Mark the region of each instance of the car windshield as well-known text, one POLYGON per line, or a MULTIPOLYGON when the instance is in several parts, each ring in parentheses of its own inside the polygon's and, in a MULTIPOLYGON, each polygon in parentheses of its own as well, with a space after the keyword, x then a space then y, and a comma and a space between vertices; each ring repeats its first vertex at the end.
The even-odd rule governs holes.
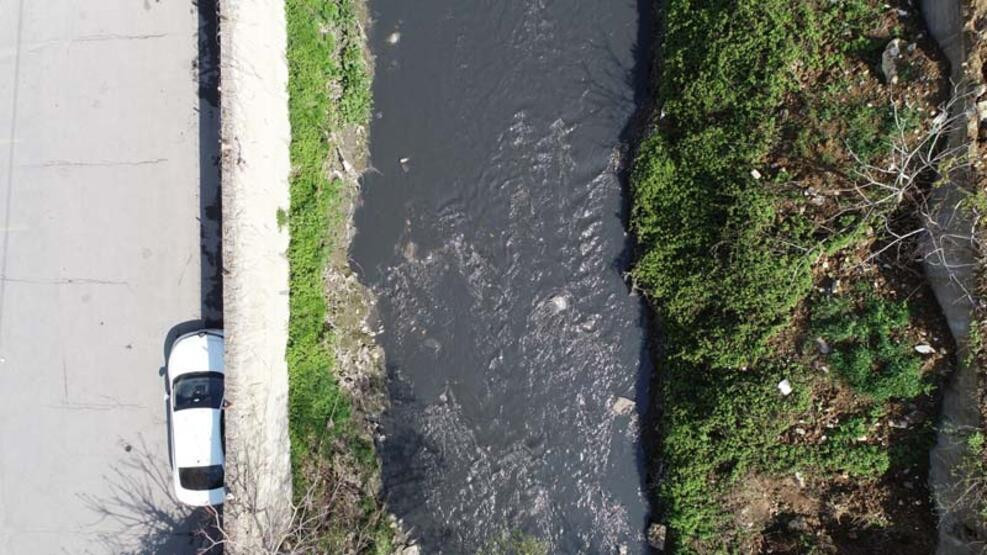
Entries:
POLYGON ((179 479, 182 487, 189 490, 210 490, 223 487, 224 483, 224 469, 222 465, 211 465, 213 466, 179 468, 179 479))
POLYGON ((174 385, 174 411, 192 408, 208 408, 219 409, 222 403, 224 387, 222 374, 211 372, 205 372, 183 375, 176 379, 174 385))

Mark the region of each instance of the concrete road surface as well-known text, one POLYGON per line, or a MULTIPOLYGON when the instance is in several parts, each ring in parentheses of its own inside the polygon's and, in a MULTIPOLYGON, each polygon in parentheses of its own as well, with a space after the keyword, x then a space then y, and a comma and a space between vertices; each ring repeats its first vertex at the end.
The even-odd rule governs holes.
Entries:
POLYGON ((0 395, 0 553, 189 552, 188 513, 169 500, 169 469, 162 369, 167 341, 205 317, 216 318, 213 245, 203 250, 202 232, 209 238, 217 208, 211 204, 217 188, 212 97, 200 95, 200 16, 190 0, 0 0, 0 395))

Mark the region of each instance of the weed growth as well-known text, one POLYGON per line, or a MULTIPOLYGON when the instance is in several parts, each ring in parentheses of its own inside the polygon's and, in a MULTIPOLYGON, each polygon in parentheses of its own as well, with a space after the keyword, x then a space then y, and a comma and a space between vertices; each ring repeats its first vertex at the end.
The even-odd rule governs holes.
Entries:
POLYGON ((377 471, 373 447, 361 434, 352 416, 352 403, 336 379, 332 331, 328 328, 324 277, 331 250, 345 248, 333 234, 343 216, 341 206, 342 181, 327 178, 327 162, 333 149, 332 134, 347 125, 366 124, 370 108, 370 78, 363 56, 355 3, 350 0, 286 0, 287 15, 292 178, 289 214, 278 214, 278 223, 290 225, 290 312, 288 349, 290 430, 295 491, 304 491, 308 473, 316 472, 328 476, 332 484, 357 482, 355 500, 333 491, 322 492, 325 502, 342 505, 331 520, 317 525, 326 552, 389 552, 392 534, 381 518, 380 502, 363 486, 377 471), (354 476, 336 476, 340 468, 354 476))

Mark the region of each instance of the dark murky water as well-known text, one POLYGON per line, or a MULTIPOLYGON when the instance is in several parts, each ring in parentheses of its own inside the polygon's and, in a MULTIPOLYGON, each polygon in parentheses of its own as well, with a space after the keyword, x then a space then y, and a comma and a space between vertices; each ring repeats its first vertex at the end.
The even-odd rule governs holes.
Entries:
POLYGON ((426 552, 463 553, 487 547, 502 533, 523 532, 549 543, 552 552, 614 553, 625 544, 631 553, 642 551, 646 514, 639 423, 647 398, 648 361, 642 301, 629 293, 623 275, 630 263, 619 167, 621 142, 646 86, 650 2, 599 0, 454 3, 434 0, 373 0, 372 47, 377 58, 371 152, 374 171, 366 176, 352 255, 364 281, 377 293, 393 403, 383 422, 386 437, 380 445, 389 507, 412 529, 426 552), (620 396, 636 402, 629 414, 617 415, 612 408, 620 396))

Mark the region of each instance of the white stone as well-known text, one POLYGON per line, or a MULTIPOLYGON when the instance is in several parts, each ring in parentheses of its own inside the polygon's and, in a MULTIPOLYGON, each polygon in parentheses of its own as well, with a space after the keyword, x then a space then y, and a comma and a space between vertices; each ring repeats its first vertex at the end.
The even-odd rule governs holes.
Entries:
POLYGON ((617 397, 612 405, 612 409, 615 414, 623 416, 632 413, 635 407, 634 401, 624 397, 617 397))

